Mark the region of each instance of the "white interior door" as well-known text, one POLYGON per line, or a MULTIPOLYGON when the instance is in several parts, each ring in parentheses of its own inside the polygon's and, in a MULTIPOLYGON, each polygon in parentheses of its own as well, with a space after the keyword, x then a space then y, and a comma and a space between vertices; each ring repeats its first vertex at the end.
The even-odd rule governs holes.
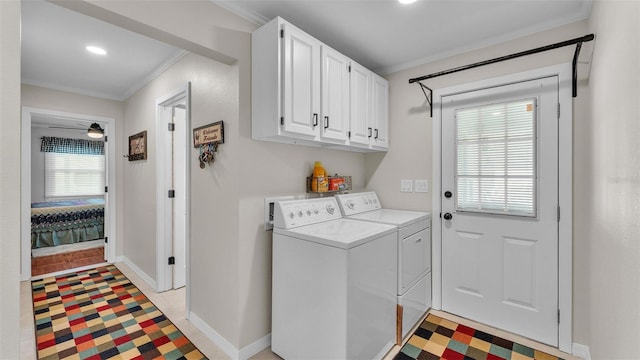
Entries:
POLYGON ((158 206, 156 215, 157 225, 157 269, 158 273, 157 288, 159 292, 182 287, 186 285, 188 277, 188 270, 187 266, 189 257, 188 250, 189 228, 189 170, 190 117, 189 113, 190 105, 190 83, 186 87, 157 100, 157 137, 156 150, 159 160, 156 164, 156 171, 159 185, 157 189, 156 198, 158 206))
POLYGON ((172 174, 173 188, 180 189, 173 201, 173 252, 175 259, 175 263, 173 267, 173 288, 176 289, 185 286, 186 278, 186 241, 185 237, 186 231, 186 164, 184 160, 186 156, 187 147, 186 138, 186 104, 182 103, 173 107, 173 121, 175 125, 175 130, 173 133, 173 141, 172 174))
POLYGON ((552 345, 558 346, 558 76, 552 76, 501 86, 460 93, 442 98, 442 184, 441 188, 442 268, 442 306, 443 310, 552 345))

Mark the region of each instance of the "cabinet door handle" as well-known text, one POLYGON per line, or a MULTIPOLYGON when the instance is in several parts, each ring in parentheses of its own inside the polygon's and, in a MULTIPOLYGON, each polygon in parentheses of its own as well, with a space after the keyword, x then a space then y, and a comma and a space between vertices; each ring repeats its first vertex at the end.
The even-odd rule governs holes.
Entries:
POLYGON ((373 138, 378 139, 378 129, 375 129, 375 137, 373 138))
POLYGON ((318 115, 319 114, 315 113, 313 115, 313 127, 315 128, 318 124, 318 115))
POLYGON ((325 121, 324 129, 330 128, 329 127, 329 118, 330 117, 326 116, 324 117, 325 121))
POLYGON ((368 138, 371 138, 372 136, 372 129, 370 126, 368 129, 368 138))

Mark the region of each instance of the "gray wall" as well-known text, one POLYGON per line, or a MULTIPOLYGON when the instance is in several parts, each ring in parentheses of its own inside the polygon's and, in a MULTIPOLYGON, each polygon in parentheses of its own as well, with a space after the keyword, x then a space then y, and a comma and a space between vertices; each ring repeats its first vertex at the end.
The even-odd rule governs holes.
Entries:
POLYGON ((0 247, 2 251, 0 259, 0 288, 2 292, 0 299, 0 359, 19 359, 19 327, 20 285, 20 210, 20 191, 21 187, 20 176, 20 130, 21 126, 20 111, 20 1, 0 1, 0 43, 2 47, 0 54, 0 215, 0 247))
POLYGON ((582 315, 588 319, 589 342, 593 359, 637 359, 640 353, 640 177, 640 100, 640 1, 596 1, 593 7, 588 27, 597 35, 589 85, 590 101, 586 104, 589 116, 575 120, 576 131, 580 130, 581 140, 577 153, 581 159, 575 165, 576 183, 574 189, 576 214, 574 227, 579 228, 580 244, 585 247, 584 268, 578 269, 588 277, 587 287, 576 296, 585 297, 588 308, 582 315))

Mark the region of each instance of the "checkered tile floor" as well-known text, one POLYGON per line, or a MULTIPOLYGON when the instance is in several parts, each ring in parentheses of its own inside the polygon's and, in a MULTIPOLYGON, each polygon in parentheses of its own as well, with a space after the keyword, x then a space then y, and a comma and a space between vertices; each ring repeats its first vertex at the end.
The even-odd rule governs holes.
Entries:
POLYGON ((150 359, 161 357, 169 359, 207 359, 115 266, 107 266, 72 274, 32 281, 37 350, 39 359, 150 359))
POLYGON ((425 320, 402 348, 394 360, 416 359, 423 360, 445 359, 450 360, 499 360, 503 359, 522 360, 560 360, 559 358, 537 350, 474 329, 439 317, 430 313, 425 320))

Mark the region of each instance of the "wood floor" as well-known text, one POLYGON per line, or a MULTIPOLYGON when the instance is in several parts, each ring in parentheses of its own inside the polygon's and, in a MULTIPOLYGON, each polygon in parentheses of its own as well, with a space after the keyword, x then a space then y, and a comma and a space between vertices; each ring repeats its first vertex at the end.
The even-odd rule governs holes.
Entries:
POLYGON ((62 271, 81 267, 94 264, 98 264, 104 262, 104 247, 99 247, 82 250, 72 251, 64 253, 34 257, 31 259, 32 269, 32 276, 34 276, 62 271))

